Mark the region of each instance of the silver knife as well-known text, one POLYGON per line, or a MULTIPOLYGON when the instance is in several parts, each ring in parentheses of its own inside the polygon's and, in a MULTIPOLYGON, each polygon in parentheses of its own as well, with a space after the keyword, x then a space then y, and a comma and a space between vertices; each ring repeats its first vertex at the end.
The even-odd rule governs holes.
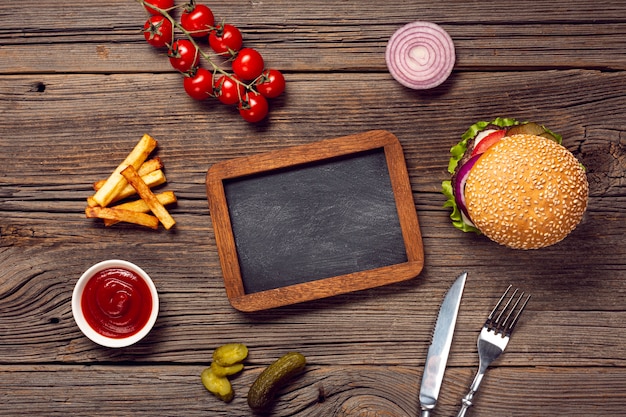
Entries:
POLYGON ((453 336, 460 303, 467 276, 467 272, 463 272, 456 280, 445 295, 444 299, 439 311, 431 343, 427 356, 421 384, 419 399, 421 407, 421 417, 429 417, 431 411, 435 408, 442 383, 453 336))

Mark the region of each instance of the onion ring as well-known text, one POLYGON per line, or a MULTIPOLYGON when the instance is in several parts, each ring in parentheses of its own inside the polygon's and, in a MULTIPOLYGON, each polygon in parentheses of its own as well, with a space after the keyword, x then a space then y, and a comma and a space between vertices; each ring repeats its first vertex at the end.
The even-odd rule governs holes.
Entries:
POLYGON ((394 33, 387 44, 385 58, 390 73, 398 82, 407 87, 414 89, 430 89, 442 84, 450 75, 455 63, 455 49, 453 41, 447 32, 437 24, 429 22, 417 21, 405 25, 394 33))

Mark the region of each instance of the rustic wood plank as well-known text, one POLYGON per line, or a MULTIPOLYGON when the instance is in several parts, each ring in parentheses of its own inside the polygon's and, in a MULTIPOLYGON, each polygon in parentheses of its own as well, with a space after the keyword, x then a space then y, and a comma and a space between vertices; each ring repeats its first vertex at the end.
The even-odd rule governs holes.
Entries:
MULTIPOLYGON (((534 24, 519 25, 461 26, 444 26, 454 40, 457 53, 455 71, 513 69, 519 70, 584 68, 607 70, 626 70, 626 22, 607 25, 550 25, 546 27, 534 24), (530 38, 529 33, 542 33, 539 37, 530 38)), ((16 43, 11 39, 0 47, 0 73, 12 74, 29 73, 75 73, 74 59, 82 62, 82 71, 94 73, 145 72, 175 72, 170 66, 165 50, 156 50, 145 43, 141 34, 133 32, 122 39, 112 39, 99 37, 76 40, 76 36, 68 36, 68 40, 60 40, 41 50, 38 40, 16 43)), ((268 65, 285 72, 372 71, 383 72, 387 70, 383 53, 388 39, 403 24, 399 21, 374 27, 368 31, 374 40, 364 42, 360 27, 336 29, 342 34, 338 38, 323 39, 319 33, 294 33, 294 28, 285 28, 277 33, 262 33, 247 39, 246 44, 261 51, 268 65), (330 48, 323 56, 310 53, 317 48, 330 48)))
MULTIPOLYGON (((626 69, 626 5, 613 1, 604 1, 590 9, 587 1, 560 1, 545 6, 516 2, 501 8, 491 2, 475 2, 464 4, 453 2, 436 3, 404 1, 394 3, 395 12, 390 12, 384 3, 362 7, 351 2, 321 2, 286 9, 280 2, 265 2, 261 6, 239 1, 212 5, 214 13, 241 28, 247 46, 259 48, 268 64, 287 72, 352 71, 385 71, 384 50, 387 41, 396 29, 412 20, 427 20, 439 23, 451 34, 457 49, 456 70, 564 68, 626 69), (324 54, 310 52, 324 49, 324 54)), ((79 72, 113 73, 120 72, 173 72, 163 51, 155 50, 144 42, 140 30, 147 16, 138 3, 128 0, 118 0, 104 5, 87 2, 81 5, 72 4, 71 10, 59 16, 54 3, 20 7, 20 20, 9 19, 0 34, 0 73, 26 73, 77 72, 76 61, 81 63, 79 72)), ((13 3, 0 4, 0 15, 10 16, 15 10, 13 3)))
MULTIPOLYGON (((216 253, 186 253, 190 243, 177 243, 146 235, 143 241, 132 238, 132 245, 158 249, 161 256, 158 260, 145 250, 142 256, 130 256, 119 243, 118 232, 110 242, 83 243, 83 251, 73 257, 61 247, 52 247, 45 250, 3 249, 2 259, 5 270, 1 288, 3 296, 2 320, 11 322, 11 331, 3 330, 0 356, 15 363, 94 360, 99 361, 123 361, 147 354, 142 360, 196 362, 208 356, 217 345, 229 341, 243 341, 261 358, 273 357, 283 349, 297 349, 321 362, 392 364, 399 360, 415 364, 423 362, 438 305, 456 268, 436 265, 413 282, 333 298, 327 300, 249 315, 238 313, 228 305, 221 280, 216 253), (155 328, 146 342, 121 351, 100 349, 81 335, 71 316, 69 298, 76 279, 89 264, 89 259, 104 259, 118 256, 135 262, 151 274, 161 295, 162 309, 155 328), (55 259, 68 259, 60 270, 55 264, 55 259), (338 321, 336 317, 351 317, 348 322, 338 321), (358 359, 349 353, 358 348, 358 359), (381 351, 388 353, 384 358, 377 358, 381 351), (333 345, 330 352, 323 346, 333 345)), ((522 366, 530 361, 538 366, 548 366, 555 363, 574 365, 623 365, 626 361, 620 341, 625 320, 623 312, 615 312, 622 300, 612 295, 623 281, 625 275, 594 264, 596 278, 584 280, 585 270, 550 273, 544 268, 528 271, 528 261, 514 262, 503 256, 488 269, 480 265, 468 269, 470 276, 460 313, 451 364, 466 366, 476 360, 475 341, 482 321, 509 280, 532 292, 533 300, 504 360, 507 365, 522 366), (580 342, 592 328, 594 333, 595 354, 588 352, 588 345, 580 342), (553 326, 548 345, 541 335, 545 322, 553 326), (585 298, 585 310, 580 310, 580 299, 585 298)), ((485 242, 476 250, 487 252, 492 244, 485 242)), ((439 250, 432 256, 443 258, 447 255, 439 250)), ((188 228, 180 233, 192 236, 188 228)), ((206 241, 197 235, 198 242, 206 241)))
POLYGON ((37 183, 41 175, 63 173, 45 178, 51 186, 84 187, 114 169, 113 158, 122 158, 137 139, 147 132, 160 140, 159 154, 163 157, 170 180, 178 181, 193 172, 193 183, 197 184, 210 164, 241 155, 252 154, 353 133, 357 130, 388 129, 398 137, 403 145, 414 190, 436 192, 445 176, 449 149, 469 124, 476 120, 502 115, 542 121, 565 137, 564 144, 581 158, 593 177, 592 193, 619 192, 623 184, 620 180, 609 180, 624 165, 620 157, 620 98, 626 82, 623 74, 573 70, 548 72, 482 74, 462 73, 452 77, 449 85, 430 93, 421 94, 401 88, 386 75, 370 75, 371 85, 364 89, 359 76, 346 75, 289 76, 286 96, 273 101, 269 121, 256 128, 239 119, 234 110, 216 102, 198 103, 180 93, 180 77, 174 74, 152 75, 63 75, 8 77, 1 81, 0 97, 3 114, 15 123, 3 128, 7 141, 0 143, 5 185, 21 185, 30 178, 37 183), (129 88, 133 91, 130 107, 118 106, 129 88), (492 101, 491 90, 499 91, 504 101, 492 101), (33 89, 43 78, 46 88, 42 93, 33 89), (611 162, 611 174, 602 171, 606 162, 611 162), (102 157, 103 143, 112 157, 102 157), (42 137, 48 140, 46 147, 38 146, 42 137), (168 92, 155 94, 155 86, 168 92), (380 96, 390 96, 394 100, 380 100, 380 96), (68 176, 76 177, 78 181, 68 181, 68 176))
MULTIPOLYGON (((232 403, 224 404, 206 391, 200 382, 199 374, 206 365, 201 363, 188 366, 160 366, 138 365, 127 367, 102 365, 92 366, 71 366, 43 365, 37 367, 13 366, 0 369, 0 392, 7 393, 0 404, 0 413, 11 416, 15 410, 27 409, 35 415, 63 415, 74 414, 130 416, 153 416, 157 407, 160 415, 178 415, 184 408, 186 416, 218 416, 251 415, 245 400, 248 388, 263 367, 247 365, 243 372, 231 380, 236 394, 232 403), (33 390, 37 392, 37 396, 30 395, 33 390)), ((313 417, 324 415, 350 416, 361 415, 390 416, 415 416, 418 410, 417 398, 421 369, 404 366, 338 366, 310 363, 305 372, 280 392, 271 415, 313 417)), ((559 387, 578 377, 580 369, 544 368, 513 368, 495 367, 490 370, 481 391, 477 394, 472 412, 476 415, 540 416, 547 415, 585 416, 592 415, 621 415, 626 394, 624 372, 619 369, 585 369, 585 383, 573 385, 567 392, 560 391, 559 387)), ((435 415, 454 415, 472 375, 468 369, 448 368, 435 415)))
MULTIPOLYGON (((359 22, 363 19, 376 17, 376 21, 369 20, 370 27, 377 22, 408 21, 414 17, 434 21, 462 23, 500 23, 507 20, 522 23, 594 23, 600 26, 609 23, 626 21, 626 16, 622 13, 626 8, 623 3, 610 0, 601 0, 591 3, 585 0, 556 0, 548 4, 538 4, 530 0, 516 2, 479 0, 464 4, 446 0, 435 3, 424 1, 399 0, 392 5, 378 2, 338 2, 327 0, 288 6, 280 1, 257 3, 251 3, 244 0, 234 0, 228 3, 206 2, 218 18, 237 23, 271 26, 290 23, 306 27, 307 22, 324 22, 316 28, 308 28, 312 31, 327 31, 329 27, 359 22)), ((76 3, 59 13, 60 6, 57 2, 25 0, 21 11, 9 3, 0 4, 0 15, 15 18, 6 20, 7 24, 0 33, 28 33, 47 28, 53 28, 60 32, 72 28, 95 32, 97 28, 107 28, 115 33, 135 28, 135 21, 141 17, 141 25, 145 21, 146 13, 138 2, 131 0, 111 0, 104 5, 92 2, 76 3)))
POLYGON ((626 88, 626 3, 613 1, 559 0, 544 4, 528 1, 504 2, 339 2, 328 0, 298 4, 239 1, 211 4, 214 13, 241 27, 248 46, 260 48, 269 64, 286 72, 288 93, 272 102, 269 120, 255 127, 239 119, 235 110, 213 102, 197 103, 183 95, 180 76, 171 69, 164 55, 145 44, 139 30, 147 15, 134 0, 72 3, 28 0, 19 4, 0 2, 0 108, 4 121, 0 126, 0 342, 0 415, 63 415, 171 415, 250 415, 244 395, 260 370, 286 351, 299 350, 309 358, 308 371, 283 391, 272 415, 281 416, 413 416, 418 412, 417 393, 436 312, 446 289, 461 270, 470 272, 436 416, 454 415, 477 367, 476 338, 483 318, 509 282, 534 294, 506 352, 489 372, 476 399, 473 415, 574 416, 621 415, 626 396, 624 335, 625 223, 624 92, 626 88), (425 267, 418 279, 254 314, 237 313, 227 302, 204 187, 206 169, 219 161, 374 129, 387 129, 399 137, 405 154, 425 248, 425 267), (591 188, 589 209, 581 225, 562 243, 540 251, 520 252, 500 247, 479 236, 459 232, 450 227, 439 184, 446 178, 447 152, 470 123, 500 115, 540 121, 564 136, 564 143, 586 166, 591 188), (141 343, 123 350, 101 349, 79 333, 70 310, 71 291, 80 274, 95 262, 113 257, 131 260, 150 272, 161 295, 161 312, 154 331, 141 343), (178 224, 170 231, 154 231, 127 225, 105 228, 101 222, 84 218, 84 207, 92 182, 106 176, 145 132, 156 136, 169 183, 161 188, 175 191, 180 202, 170 210, 178 224), (385 43, 398 26, 417 19, 439 22, 453 37, 457 50, 456 69, 448 81, 437 89, 421 93, 400 87, 387 73, 384 58, 385 43), (217 345, 231 341, 244 342, 251 348, 244 373, 232 380, 238 397, 226 407, 200 385, 199 376, 217 345))

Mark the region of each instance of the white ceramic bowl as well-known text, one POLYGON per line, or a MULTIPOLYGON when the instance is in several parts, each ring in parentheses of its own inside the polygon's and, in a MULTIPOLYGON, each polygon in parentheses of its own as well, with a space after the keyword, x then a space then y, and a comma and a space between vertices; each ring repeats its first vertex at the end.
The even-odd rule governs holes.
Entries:
POLYGON ((100 262, 86 270, 77 282, 73 291, 72 300, 72 310, 74 318, 78 326, 81 330, 89 339, 98 344, 106 347, 117 348, 129 346, 137 342, 143 338, 149 333, 156 321, 159 309, 159 300, 157 291, 153 282, 146 272, 134 264, 123 260, 119 260, 114 259, 100 262), (108 337, 99 333, 91 327, 85 319, 81 305, 81 301, 86 284, 95 274, 109 268, 123 268, 131 271, 137 274, 145 281, 150 291, 152 298, 152 309, 147 323, 137 332, 127 337, 117 338, 108 337))

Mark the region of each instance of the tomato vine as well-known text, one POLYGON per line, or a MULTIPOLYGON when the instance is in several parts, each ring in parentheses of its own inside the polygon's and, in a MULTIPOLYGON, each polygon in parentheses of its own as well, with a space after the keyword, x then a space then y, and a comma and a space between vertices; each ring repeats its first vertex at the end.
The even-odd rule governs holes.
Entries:
POLYGON ((279 70, 266 68, 262 55, 255 48, 243 47, 243 37, 240 30, 234 25, 221 22, 216 24, 214 14, 209 7, 191 0, 181 5, 175 5, 174 0, 137 0, 148 12, 149 16, 143 27, 143 34, 148 43, 157 48, 166 48, 171 65, 184 76, 183 85, 185 91, 192 99, 201 100, 214 98, 225 104, 236 106, 244 120, 255 123, 265 119, 269 111, 268 99, 276 98, 285 91, 285 77, 279 70), (180 20, 175 19, 175 13, 182 10, 180 20))

